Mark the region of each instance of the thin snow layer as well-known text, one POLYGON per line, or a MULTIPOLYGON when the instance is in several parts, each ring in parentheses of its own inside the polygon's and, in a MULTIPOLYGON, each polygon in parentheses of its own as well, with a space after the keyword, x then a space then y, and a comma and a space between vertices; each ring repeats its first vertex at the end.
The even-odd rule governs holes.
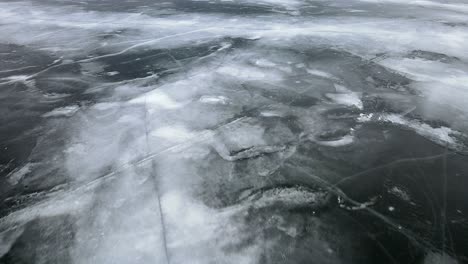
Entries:
POLYGON ((326 141, 317 141, 318 144, 326 146, 335 147, 345 146, 353 143, 354 141, 354 137, 351 135, 346 135, 339 139, 326 141))
POLYGON ((27 163, 27 164, 20 168, 13 171, 7 175, 7 179, 10 184, 15 185, 29 173, 31 172, 31 167, 34 165, 30 163, 27 163))
MULTIPOLYGON (((256 263, 261 253, 260 243, 256 241, 238 251, 226 252, 225 247, 238 247, 251 234, 240 232, 249 227, 242 221, 233 220, 250 208, 250 203, 218 210, 205 205, 195 194, 210 192, 202 187, 206 177, 228 177, 207 167, 213 148, 228 161, 284 150, 287 141, 279 142, 266 138, 266 128, 251 119, 233 119, 239 109, 238 104, 245 104, 245 97, 226 92, 223 87, 213 88, 215 84, 219 84, 219 78, 235 78, 231 73, 222 71, 205 74, 188 73, 193 76, 186 80, 183 75, 161 86, 122 102, 98 104, 76 115, 74 140, 66 149, 66 162, 70 177, 83 182, 100 180, 103 174, 113 179, 103 191, 94 195, 96 206, 92 208, 92 216, 83 214, 78 222, 77 241, 74 255, 78 263, 124 263, 133 258, 142 263, 164 262, 166 251, 171 263, 208 263, 212 262, 235 263, 256 263), (233 104, 222 104, 229 99, 233 104), (114 172, 106 174, 109 169, 114 172)), ((255 80, 269 78, 271 71, 261 75, 254 75, 255 80)), ((241 69, 240 65, 233 61, 230 65, 234 68, 241 69)), ((138 88, 130 86, 121 86, 119 90, 138 88)), ((290 132, 286 129, 283 133, 287 138, 290 132)), ((241 75, 235 79, 252 78, 241 75)), ((201 73, 200 68, 193 73, 201 73)))
POLYGON ((305 207, 314 208, 319 208, 326 199, 326 192, 316 192, 309 190, 305 188, 295 187, 291 187, 289 188, 277 188, 265 190, 257 193, 251 194, 249 193, 248 197, 244 199, 243 203, 250 203, 252 207, 259 208, 266 207, 276 205, 285 206, 289 208, 305 207))
MULTIPOLYGON (((462 102, 468 95, 466 68, 468 28, 458 25, 460 12, 466 12, 465 4, 428 1, 346 1, 367 12, 352 12, 344 16, 308 15, 305 10, 314 2, 295 0, 245 1, 236 4, 269 6, 272 12, 261 16, 226 14, 213 12, 183 13, 174 8, 165 10, 163 4, 153 13, 95 11, 73 6, 62 6, 23 1, 0 3, 0 33, 3 42, 30 48, 58 59, 52 64, 33 73, 1 77, 0 85, 25 83, 29 93, 42 93, 33 81, 48 73, 68 67, 100 81, 92 82, 80 92, 97 97, 85 102, 86 108, 75 105, 56 108, 43 114, 52 134, 58 125, 67 127, 55 155, 42 155, 36 162, 61 168, 54 176, 67 183, 63 188, 47 194, 43 201, 14 212, 0 220, 0 256, 6 253, 22 232, 22 226, 33 219, 72 215, 75 222, 73 247, 70 253, 74 263, 259 263, 265 253, 265 245, 276 245, 280 240, 264 238, 262 228, 272 228, 291 235, 281 224, 255 224, 252 219, 271 219, 290 209, 320 204, 326 193, 298 187, 264 188, 276 180, 274 175, 295 152, 295 147, 307 138, 327 147, 347 146, 358 140, 352 134, 321 141, 316 140, 319 135, 359 129, 359 122, 384 122, 407 128, 432 141, 458 149, 465 146, 459 140, 464 131, 444 126, 434 127, 418 119, 401 114, 380 113, 366 104, 365 95, 416 97, 428 120, 440 120, 431 110, 436 103, 457 109, 453 124, 468 118, 468 107, 462 102), (410 18, 403 12, 408 5, 440 15, 441 19, 410 18), (373 3, 403 6, 394 17, 371 17, 376 8, 384 8, 373 3), (414 51, 425 51, 431 54, 442 54, 455 59, 444 62, 407 56, 414 51), (406 87, 396 85, 391 77, 394 72, 400 72, 411 84, 406 87), (140 70, 148 74, 141 76, 124 73, 146 60, 151 61, 140 70), (365 76, 357 69, 368 64, 367 73, 376 68, 379 79, 365 76), (278 206, 274 217, 263 208, 278 206), (129 64, 128 68, 109 70, 112 66, 129 64), (423 93, 416 95, 405 93, 410 88, 423 93), (321 58, 330 49, 333 59, 321 58)), ((8 175, 7 181, 14 186, 38 172, 31 162, 8 175)), ((60 100, 63 93, 47 93, 51 100, 60 100)), ((316 249, 325 248, 326 242, 318 238, 316 249)), ((45 141, 40 141, 37 148, 47 148, 45 141)), ((334 8, 346 5, 338 0, 334 8)), ((330 1, 316 1, 326 5, 330 1)))
POLYGON ((396 114, 380 114, 376 115, 372 114, 366 115, 362 114, 358 119, 358 121, 363 122, 388 122, 393 124, 402 126, 410 129, 421 135, 442 145, 455 149, 463 148, 463 146, 456 137, 462 134, 458 131, 452 130, 451 128, 442 126, 440 127, 433 127, 425 123, 421 122, 417 120, 412 120, 400 115, 396 114))
POLYGON ((260 38, 264 42, 276 45, 289 45, 295 42, 298 37, 307 37, 309 42, 320 44, 331 41, 337 45, 355 53, 369 56, 376 53, 387 52, 396 53, 417 47, 422 50, 443 53, 453 56, 467 57, 465 43, 468 33, 463 28, 453 27, 435 22, 422 22, 403 18, 397 19, 355 17, 337 18, 293 18, 281 15, 266 17, 261 20, 249 17, 238 18, 234 16, 205 14, 202 16, 190 14, 176 14, 167 16, 155 17, 137 13, 123 13, 84 11, 79 9, 40 5, 22 2, 0 3, 2 11, 0 31, 4 32, 5 41, 12 43, 33 45, 43 50, 52 52, 68 57, 80 56, 83 61, 93 61, 99 58, 107 58, 150 47, 159 48, 178 46, 197 41, 204 41, 222 36, 260 38), (116 36, 103 41, 98 37, 104 34, 116 36), (106 51, 106 55, 91 55, 96 50, 106 51), (416 30, 422 27, 432 30, 416 30))
POLYGON ((75 105, 71 105, 73 106, 69 106, 57 108, 49 112, 44 114, 43 117, 65 117, 69 117, 73 115, 79 110, 79 106, 75 105))
POLYGON ((363 104, 360 98, 359 94, 355 93, 340 85, 339 85, 334 84, 336 85, 334 85, 337 91, 337 93, 329 93, 325 94, 326 97, 336 103, 348 106, 355 107, 361 110, 363 109, 363 104))
POLYGON ((445 9, 451 11, 466 13, 468 13, 468 5, 463 3, 458 3, 442 2, 436 1, 416 0, 412 1, 394 0, 359 0, 364 2, 381 3, 390 3, 406 5, 415 6, 423 8, 430 8, 445 9))
POLYGON ((468 67, 455 58, 444 58, 437 60, 430 60, 422 58, 387 58, 378 63, 406 75, 416 81, 412 85, 413 88, 418 90, 425 98, 425 102, 420 106, 425 116, 430 119, 438 119, 443 120, 448 123, 453 127, 457 129, 467 130, 468 114, 468 108, 466 102, 466 98, 468 98, 468 67))
POLYGON ((310 74, 321 77, 329 79, 336 79, 336 77, 335 77, 331 74, 320 70, 312 69, 307 69, 307 72, 310 74))

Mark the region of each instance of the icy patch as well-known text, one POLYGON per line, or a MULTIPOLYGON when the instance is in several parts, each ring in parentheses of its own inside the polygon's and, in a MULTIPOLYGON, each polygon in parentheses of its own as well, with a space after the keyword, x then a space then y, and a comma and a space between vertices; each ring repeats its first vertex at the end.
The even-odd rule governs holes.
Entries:
MULTIPOLYGON (((252 157, 271 158, 272 162, 259 162, 256 176, 269 176, 282 162, 275 156, 286 156, 290 138, 285 128, 271 128, 278 119, 265 117, 281 116, 282 111, 265 110, 258 120, 223 125, 242 109, 254 108, 269 100, 235 100, 243 95, 256 96, 255 91, 231 92, 235 105, 223 96, 199 96, 205 94, 223 94, 229 89, 239 89, 243 81, 261 81, 278 85, 287 74, 304 73, 306 64, 286 56, 279 59, 275 52, 284 47, 291 49, 329 47, 343 51, 342 62, 347 62, 350 56, 363 56, 364 60, 382 51, 391 56, 415 49, 447 52, 460 57, 465 56, 467 31, 462 27, 447 27, 438 22, 421 22, 408 16, 388 18, 348 16, 337 16, 291 17, 286 12, 262 17, 245 15, 240 19, 235 15, 212 12, 193 15, 172 10, 163 16, 133 13, 98 11, 25 3, 0 4, 2 12, 0 27, 6 42, 31 47, 45 47, 72 58, 82 58, 95 52, 98 46, 100 56, 81 60, 90 62, 140 51, 159 49, 169 52, 178 47, 190 48, 192 44, 229 39, 248 38, 255 35, 257 40, 235 49, 235 54, 217 57, 217 51, 203 58, 199 53, 190 58, 193 64, 180 59, 183 69, 173 68, 170 77, 152 76, 143 89, 156 88, 125 103, 103 103, 87 108, 79 122, 72 127, 77 133, 68 144, 66 166, 72 179, 93 179, 106 173, 119 175, 103 187, 89 195, 81 193, 66 200, 61 196, 43 206, 34 206, 13 215, 26 221, 45 215, 77 214, 81 209, 84 213, 78 217, 76 243, 78 250, 76 263, 165 263, 156 258, 163 255, 159 247, 164 242, 160 232, 166 228, 172 263, 257 263, 263 251, 248 245, 259 230, 257 226, 243 226, 243 218, 248 212, 245 207, 261 208, 278 205, 289 207, 314 206, 320 203, 321 195, 307 189, 295 188, 277 188, 250 193, 239 206, 221 209, 210 208, 190 195, 209 189, 195 179, 200 172, 212 181, 213 176, 227 177, 222 164, 235 165, 217 158, 215 165, 200 159, 211 154, 208 143, 226 160, 231 161, 252 157), (183 143, 159 156, 146 157, 167 142, 183 143), (101 47, 103 33, 116 32, 124 27, 123 31, 109 38, 107 46, 101 47), (190 127, 218 127, 209 133, 191 132, 190 127), (159 194, 154 188, 153 175, 166 184, 159 194), (144 167, 146 161, 156 162, 157 174, 151 166, 144 167), (255 56, 262 47, 273 48, 260 56, 255 56), (159 216, 158 201, 162 202, 163 216, 159 216), (161 167, 168 167, 168 174, 159 173, 161 167), (216 108, 200 104, 225 105, 216 108), (173 190, 177 184, 184 185, 180 190, 173 190), (213 69, 204 68, 205 63, 213 65, 213 69), (272 59, 248 60, 272 56, 272 59), (192 65, 199 70, 193 75, 192 65), (248 56, 241 56, 250 49, 248 56)), ((419 121, 388 115, 360 117, 361 122, 384 121, 412 129, 425 136, 448 144, 456 141, 450 129, 432 127, 419 121)), ((343 83, 359 79, 353 69, 335 68, 324 57, 323 70, 307 69, 309 80, 313 76, 325 78, 318 83, 340 82, 327 69, 345 79, 343 83)), ((334 103, 363 108, 359 95, 335 84, 336 92, 326 95, 334 103)), ((315 133, 324 125, 324 120, 316 118, 315 107, 309 112, 289 109, 284 112, 308 121, 303 131, 315 133)), ((295 7, 307 2, 296 0, 245 0, 251 3, 273 5, 272 11, 277 12, 280 7, 295 7)), ((110 98, 134 97, 142 89, 135 89, 129 84, 110 98)), ((353 143, 352 134, 339 139, 319 142, 334 147, 353 143)), ((461 73, 444 83, 456 86, 465 81, 461 73)), ((288 97, 286 85, 280 85, 279 96, 288 97)), ((30 76, 17 76, 10 80, 28 82, 30 76)), ((303 83, 302 75, 288 80, 303 83)), ((17 182, 23 177, 20 171, 12 180, 17 182)), ((260 247, 277 242, 264 240, 260 247)), ((286 232, 293 237, 298 233, 292 229, 286 232)), ((63 64, 75 64, 75 60, 64 60, 63 64)), ((446 71, 433 78, 448 76, 446 71)), ((423 75, 422 81, 435 81, 423 75)), ((91 68, 91 72, 107 73, 91 68)), ((217 50, 227 49, 228 44, 217 50)))
POLYGON ((11 248, 11 247, 24 231, 24 228, 21 226, 17 227, 14 227, 0 233, 0 258, 4 256, 11 248))
POLYGON ((199 101, 202 103, 209 104, 220 104, 224 105, 229 103, 229 99, 227 97, 223 96, 211 96, 205 95, 201 97, 200 97, 199 101))
POLYGON ((115 71, 110 71, 112 72, 107 72, 106 75, 110 76, 114 76, 119 74, 121 72, 115 71))
POLYGON ((280 117, 284 116, 284 113, 282 113, 278 111, 263 111, 259 114, 264 117, 280 117))
POLYGON ((281 205, 286 207, 289 209, 301 207, 310 207, 314 208, 318 207, 323 206, 326 201, 327 193, 319 191, 313 191, 309 189, 302 187, 291 187, 287 188, 274 188, 256 192, 252 194, 250 190, 242 194, 241 195, 241 201, 257 209, 277 205, 281 205))
POLYGON ((427 82, 428 81, 444 83, 444 84, 462 86, 468 88, 468 77, 467 68, 463 66, 444 63, 444 62, 428 60, 417 58, 413 59, 407 58, 389 58, 381 61, 378 63, 386 67, 403 73, 415 80, 427 82))
POLYGON ((183 142, 192 138, 196 136, 196 133, 192 132, 185 128, 180 126, 170 126, 166 127, 158 128, 150 133, 151 136, 159 137, 159 138, 173 142, 183 142))
POLYGON ((214 235, 213 225, 216 225, 217 221, 213 216, 216 215, 216 211, 196 202, 188 197, 184 194, 178 191, 170 191, 162 197, 163 210, 169 225, 177 223, 170 233, 169 242, 169 247, 172 248, 182 247, 185 245, 194 245, 203 241, 208 242, 214 235), (190 232, 190 236, 184 235, 188 232, 190 232))
POLYGON ((11 82, 25 82, 32 76, 26 75, 13 75, 11 76, 5 77, 0 79, 1 80, 3 80, 11 82))
POLYGON ((66 214, 77 216, 87 208, 92 201, 92 195, 88 194, 89 189, 92 189, 92 186, 83 186, 85 187, 70 191, 71 190, 51 192, 46 195, 51 198, 44 201, 14 212, 0 219, 0 230, 6 227, 15 226, 32 221, 33 220, 40 217, 49 217, 60 216, 66 214))
POLYGON ((456 139, 451 136, 460 134, 447 127, 443 127, 435 128, 432 127, 427 124, 419 122, 415 120, 409 120, 401 116, 394 114, 390 114, 385 116, 381 119, 391 122, 395 124, 399 124, 414 129, 417 133, 421 135, 432 139, 441 143, 445 143, 451 145, 457 145, 458 143, 456 139))
POLYGON ((223 66, 217 69, 216 73, 217 72, 221 74, 241 79, 250 80, 263 80, 265 79, 269 81, 275 80, 279 80, 281 78, 272 71, 268 71, 255 67, 250 67, 246 65, 239 65, 231 64, 229 65, 223 66))
POLYGON ((417 120, 411 120, 397 114, 361 114, 358 118, 358 122, 389 122, 394 124, 403 126, 413 130, 420 135, 440 144, 447 145, 451 147, 456 148, 460 147, 460 143, 458 141, 454 136, 460 136, 461 133, 450 128, 446 127, 441 127, 435 128, 425 123, 423 123, 417 120))
POLYGON ((458 264, 458 261, 446 254, 444 254, 433 252, 431 252, 427 254, 424 260, 424 264, 458 264))
POLYGON ((361 100, 357 94, 355 93, 328 93, 324 95, 335 103, 347 106, 353 106, 361 110, 363 109, 363 104, 361 100))
POLYGON ((15 170, 12 172, 7 176, 7 180, 11 185, 15 185, 19 183, 24 177, 25 176, 31 172, 31 168, 33 164, 29 163, 28 163, 19 169, 15 170))
POLYGON ((92 106, 92 108, 98 110, 98 111, 115 110, 114 107, 115 109, 118 105, 117 103, 109 102, 104 102, 102 103, 96 103, 96 104, 92 106))
POLYGON ((58 108, 55 109, 50 112, 43 114, 42 116, 46 118, 51 117, 70 117, 74 115, 80 108, 78 105, 71 105, 73 106, 69 106, 58 108))
POLYGON ((153 107, 164 109, 176 109, 182 107, 185 103, 178 102, 173 99, 167 94, 161 90, 160 89, 156 89, 140 96, 129 101, 129 103, 134 104, 142 104, 147 105, 153 107))
POLYGON ((244 246, 239 250, 227 250, 225 248, 243 244, 244 239, 250 235, 240 230, 243 226, 242 222, 233 220, 232 217, 246 209, 245 208, 237 206, 219 210, 212 209, 200 203, 178 190, 174 190, 164 194, 162 198, 162 206, 168 230, 167 244, 168 248, 171 253, 171 262, 178 263, 218 263, 221 259, 223 263, 257 263, 260 255, 260 249, 256 244, 244 246))
POLYGON ((353 143, 354 141, 354 136, 350 135, 347 135, 337 140, 323 141, 315 141, 319 144, 324 146, 335 147, 345 146, 353 143))
POLYGON ((42 96, 44 97, 43 101, 51 103, 61 101, 62 99, 70 96, 70 94, 64 93, 47 93, 42 96))
POLYGON ((365 210, 369 207, 375 205, 379 197, 375 196, 373 197, 372 197, 367 201, 360 203, 357 205, 350 206, 346 204, 344 199, 342 197, 338 197, 338 203, 340 207, 348 210, 355 211, 361 210, 365 210))
POLYGON ((396 186, 395 186, 388 190, 389 194, 390 193, 407 202, 410 202, 411 200, 411 198, 409 194, 404 190, 396 186))
POLYGON ((443 9, 451 11, 468 13, 468 6, 467 4, 459 3, 442 3, 434 1, 422 0, 407 1, 403 0, 359 0, 363 2, 386 3, 384 2, 391 3, 408 5, 419 6, 417 7, 428 8, 443 9))
POLYGON ((257 157, 262 155, 274 153, 282 151, 284 151, 288 148, 285 146, 254 146, 249 148, 238 151, 233 153, 229 153, 229 155, 222 155, 222 156, 225 160, 234 161, 244 159, 257 157))
POLYGON ((259 59, 255 61, 255 65, 259 66, 260 67, 275 67, 276 65, 276 64, 266 59, 259 59))
POLYGON ((5 78, 0 78, 0 81, 4 81, 5 82, 0 82, 0 84, 4 84, 21 83, 25 84, 27 87, 31 87, 30 88, 34 86, 35 82, 36 81, 32 80, 30 75, 12 75, 14 76, 3 77, 5 78))
POLYGON ((463 131, 467 131, 468 117, 468 108, 466 102, 466 98, 468 98, 468 68, 463 64, 459 62, 447 63, 435 60, 413 59, 389 59, 378 62, 386 67, 400 72, 418 82, 411 83, 411 88, 416 89, 420 92, 424 101, 419 110, 423 113, 426 119, 444 120, 454 128, 463 131))
POLYGON ((274 132, 273 130, 266 132, 266 128, 259 124, 257 124, 258 120, 247 118, 241 118, 219 129, 217 134, 211 143, 213 147, 222 158, 226 160, 231 161, 256 157, 266 154, 268 154, 285 151, 289 142, 291 139, 289 130, 282 128, 278 128, 274 132))
POLYGON ((232 123, 227 126, 220 129, 219 134, 213 142, 213 146, 220 155, 227 160, 231 160, 233 158, 231 156, 246 150, 253 150, 254 147, 262 146, 266 146, 266 143, 263 137, 265 130, 261 125, 252 124, 241 119, 236 122, 232 123))
POLYGON ((314 69, 307 69, 306 71, 310 74, 316 76, 328 79, 337 79, 336 77, 329 73, 322 71, 314 69))
POLYGON ((362 123, 367 122, 371 122, 369 121, 373 120, 374 115, 377 115, 373 113, 365 114, 362 113, 357 119, 357 121, 362 123))
POLYGON ((337 93, 326 93, 325 96, 326 97, 331 100, 335 103, 347 106, 352 106, 357 108, 361 110, 363 109, 363 104, 358 93, 353 92, 345 87, 341 85, 337 84, 334 84, 335 89, 337 93))
MULTIPOLYGON (((251 5, 270 6, 276 9, 277 8, 283 8, 291 11, 296 9, 300 7, 301 4, 303 4, 303 1, 299 0, 236 0, 235 2, 244 4, 245 5, 251 5)), ((276 10, 276 12, 280 12, 280 10, 276 10)), ((232 1, 234 0, 230 0, 228 1, 232 1)), ((226 1, 228 0, 223 0, 226 1)))

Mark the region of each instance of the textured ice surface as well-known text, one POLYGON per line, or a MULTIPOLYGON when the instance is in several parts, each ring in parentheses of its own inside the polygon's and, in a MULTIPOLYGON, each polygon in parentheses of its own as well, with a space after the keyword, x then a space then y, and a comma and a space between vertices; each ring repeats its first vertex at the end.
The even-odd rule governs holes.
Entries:
POLYGON ((0 263, 165 263, 169 264, 186 263, 464 263, 468 261, 467 135, 468 131, 468 7, 463 1, 343 0, 332 1, 280 0, 170 0, 0 1, 0 263))

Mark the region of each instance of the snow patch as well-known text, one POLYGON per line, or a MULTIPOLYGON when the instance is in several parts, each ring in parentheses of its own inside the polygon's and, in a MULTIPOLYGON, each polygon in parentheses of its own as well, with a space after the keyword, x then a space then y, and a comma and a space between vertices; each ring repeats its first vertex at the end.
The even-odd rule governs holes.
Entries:
POLYGON ((70 117, 74 115, 75 113, 79 111, 80 107, 77 105, 71 105, 73 106, 69 106, 58 108, 57 108, 49 112, 42 115, 42 116, 46 118, 53 117, 70 117))

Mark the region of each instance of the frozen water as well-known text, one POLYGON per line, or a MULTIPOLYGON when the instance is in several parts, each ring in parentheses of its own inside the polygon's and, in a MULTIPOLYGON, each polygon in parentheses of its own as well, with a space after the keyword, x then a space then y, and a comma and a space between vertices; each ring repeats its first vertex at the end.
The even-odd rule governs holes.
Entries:
POLYGON ((467 177, 468 89, 468 5, 462 1, 342 0, 333 1, 279 0, 170 0, 0 1, 0 243, 0 263, 227 263, 468 263, 467 177))

